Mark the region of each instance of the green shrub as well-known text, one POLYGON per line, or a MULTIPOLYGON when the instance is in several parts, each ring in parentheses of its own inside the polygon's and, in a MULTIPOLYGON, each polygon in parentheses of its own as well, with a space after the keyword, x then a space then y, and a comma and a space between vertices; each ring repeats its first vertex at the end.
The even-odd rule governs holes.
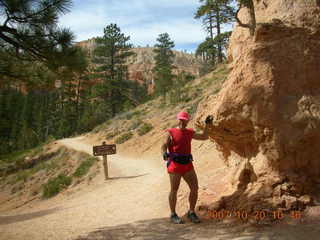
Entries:
POLYGON ((47 173, 50 172, 54 171, 59 168, 59 164, 55 161, 51 161, 44 164, 46 165, 43 166, 47 173))
POLYGON ((0 156, 0 161, 4 163, 14 163, 18 162, 23 161, 26 156, 32 152, 30 149, 28 150, 17 151, 9 154, 1 155, 0 156))
POLYGON ((16 177, 18 178, 16 178, 17 182, 21 181, 26 182, 27 180, 30 176, 30 171, 26 170, 21 170, 17 173, 16 177))
POLYGON ((77 177, 81 177, 87 174, 89 170, 94 163, 97 159, 93 157, 91 157, 82 162, 78 168, 76 170, 73 175, 73 176, 77 177))
POLYGON ((128 130, 135 130, 137 128, 143 123, 141 119, 137 119, 139 120, 134 120, 130 126, 129 126, 128 130))
POLYGON ((212 93, 215 95, 215 94, 219 93, 220 89, 219 88, 215 88, 212 93))
POLYGON ((45 162, 41 162, 37 164, 32 168, 30 169, 31 173, 31 174, 35 174, 37 172, 41 170, 46 169, 47 165, 47 163, 45 162))
POLYGON ((173 125, 175 125, 171 122, 166 123, 161 129, 164 130, 166 130, 166 129, 174 127, 173 125))
POLYGON ((187 107, 187 112, 191 115, 193 115, 197 110, 199 103, 201 100, 200 98, 199 100, 198 100, 192 104, 192 107, 191 105, 188 109, 187 107))
POLYGON ((43 186, 43 196, 44 198, 48 198, 52 197, 56 195, 62 190, 67 187, 72 183, 72 178, 63 174, 61 174, 56 177, 51 179, 45 184, 43 186))
POLYGON ((149 123, 143 123, 143 124, 137 131, 139 136, 141 136, 147 133, 153 129, 153 126, 149 123))
POLYGON ((129 112, 125 115, 125 119, 128 120, 132 119, 133 116, 138 115, 139 115, 139 111, 134 111, 136 112, 129 112))
POLYGON ((128 132, 126 133, 125 133, 118 137, 115 141, 116 144, 121 144, 125 142, 131 138, 133 137, 133 133, 132 132, 128 132))
POLYGON ((114 137, 120 133, 118 130, 113 130, 115 131, 109 132, 106 136, 106 140, 108 140, 114 137))
POLYGON ((124 119, 129 120, 137 116, 139 116, 143 114, 143 111, 137 110, 135 111, 130 111, 121 113, 116 116, 115 119, 124 120, 124 119))

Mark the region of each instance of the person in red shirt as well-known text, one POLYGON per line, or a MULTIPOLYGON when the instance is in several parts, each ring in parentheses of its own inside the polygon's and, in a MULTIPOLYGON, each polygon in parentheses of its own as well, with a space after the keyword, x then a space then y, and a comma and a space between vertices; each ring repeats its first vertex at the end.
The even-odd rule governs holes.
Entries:
POLYGON ((192 161, 193 161, 191 153, 191 143, 192 139, 201 140, 208 140, 208 125, 212 124, 213 116, 208 116, 205 121, 206 126, 202 134, 195 133, 195 131, 191 128, 187 128, 190 117, 187 112, 180 112, 177 116, 179 123, 178 127, 167 129, 167 133, 164 142, 161 147, 161 150, 163 155, 163 159, 167 161, 167 169, 170 179, 171 190, 169 194, 169 203, 171 211, 171 215, 170 218, 172 222, 178 224, 183 223, 182 219, 177 215, 175 210, 177 199, 177 194, 182 177, 186 182, 190 189, 189 201, 190 207, 187 216, 194 223, 198 223, 201 222, 195 212, 195 208, 198 196, 198 182, 196 173, 194 169, 192 161))

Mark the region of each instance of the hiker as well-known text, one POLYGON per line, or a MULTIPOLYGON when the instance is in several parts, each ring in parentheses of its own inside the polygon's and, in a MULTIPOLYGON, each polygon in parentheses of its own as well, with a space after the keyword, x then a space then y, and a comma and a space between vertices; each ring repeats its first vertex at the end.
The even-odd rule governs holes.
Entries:
POLYGON ((198 195, 198 180, 192 162, 193 161, 191 153, 191 143, 192 139, 201 140, 208 140, 208 125, 212 124, 213 116, 208 116, 205 121, 206 125, 202 134, 195 133, 195 131, 191 128, 186 128, 190 119, 188 112, 181 112, 176 115, 179 122, 178 128, 171 128, 166 130, 167 132, 164 142, 161 147, 163 158, 167 163, 167 169, 170 179, 171 190, 169 196, 169 202, 171 213, 170 220, 174 223, 179 224, 183 223, 182 219, 176 214, 175 207, 176 209, 177 193, 179 188, 181 177, 186 181, 190 189, 189 201, 190 207, 187 216, 193 223, 200 223, 200 220, 195 212, 195 207, 198 195))

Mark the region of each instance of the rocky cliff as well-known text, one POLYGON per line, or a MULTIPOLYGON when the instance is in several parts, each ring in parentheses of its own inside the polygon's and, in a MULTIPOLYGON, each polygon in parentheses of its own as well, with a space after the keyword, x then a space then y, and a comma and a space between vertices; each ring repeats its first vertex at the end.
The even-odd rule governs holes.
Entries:
MULTIPOLYGON (((146 83, 151 92, 154 87, 154 77, 152 71, 154 64, 154 55, 152 47, 141 47, 137 48, 132 48, 136 55, 129 57, 127 61, 129 74, 129 79, 141 83, 146 83)), ((195 77, 199 76, 199 71, 202 62, 200 58, 196 58, 193 54, 189 54, 184 52, 174 51, 175 56, 174 61, 174 67, 175 65, 174 73, 179 73, 183 71, 187 73, 194 75, 195 77)), ((88 40, 77 43, 77 45, 85 49, 89 52, 89 55, 92 55, 92 52, 95 47, 95 42, 94 38, 88 40)))
MULTIPOLYGON (((249 211, 265 209, 279 209, 283 210, 304 209, 306 205, 312 205, 318 196, 320 179, 320 149, 318 145, 320 139, 320 1, 316 0, 254 0, 257 24, 254 36, 250 36, 248 29, 236 26, 231 37, 228 57, 232 71, 219 94, 203 100, 198 109, 197 116, 198 126, 203 127, 201 123, 208 114, 212 114, 215 119, 214 123, 210 128, 210 137, 216 144, 230 168, 229 182, 231 191, 217 202, 211 204, 211 208, 243 209, 249 211)), ((247 9, 241 9, 239 16, 242 22, 248 22, 249 15, 247 9)))

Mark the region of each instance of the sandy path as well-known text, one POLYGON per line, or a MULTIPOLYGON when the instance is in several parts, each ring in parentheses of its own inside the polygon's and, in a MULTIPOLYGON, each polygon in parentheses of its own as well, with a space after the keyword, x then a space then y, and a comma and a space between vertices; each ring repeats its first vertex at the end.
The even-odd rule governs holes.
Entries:
MULTIPOLYGON (((308 225, 297 228, 297 223, 286 227, 279 225, 271 227, 250 227, 249 225, 229 223, 218 221, 206 221, 198 226, 189 223, 179 226, 168 224, 168 218, 167 192, 169 188, 169 183, 161 161, 157 158, 129 158, 119 154, 109 156, 109 169, 111 180, 105 181, 102 171, 97 178, 95 184, 84 191, 67 196, 58 196, 53 199, 42 201, 36 206, 20 209, 0 214, 0 240, 17 239, 47 240, 55 239, 59 240, 72 239, 194 239, 306 239, 315 239, 320 233, 319 229, 308 225)), ((83 151, 91 154, 92 145, 88 144, 82 137, 60 140, 59 143, 79 151, 83 151)), ((182 182, 182 188, 187 187, 182 182)))
MULTIPOLYGON (((151 218, 167 216, 167 205, 165 201, 159 201, 159 199, 166 195, 167 183, 165 183, 166 177, 165 173, 162 169, 152 168, 152 165, 148 163, 149 159, 136 159, 124 158, 117 154, 108 157, 111 180, 105 181, 102 173, 98 176, 99 184, 95 186, 94 190, 77 194, 65 199, 58 199, 45 201, 32 210, 18 211, 11 212, 0 218, 0 238, 3 239, 72 239, 81 234, 107 225, 116 225, 151 218)), ((60 140, 61 144, 79 151, 83 151, 91 154, 92 150, 92 146, 88 144, 81 142, 82 138, 60 140)))

